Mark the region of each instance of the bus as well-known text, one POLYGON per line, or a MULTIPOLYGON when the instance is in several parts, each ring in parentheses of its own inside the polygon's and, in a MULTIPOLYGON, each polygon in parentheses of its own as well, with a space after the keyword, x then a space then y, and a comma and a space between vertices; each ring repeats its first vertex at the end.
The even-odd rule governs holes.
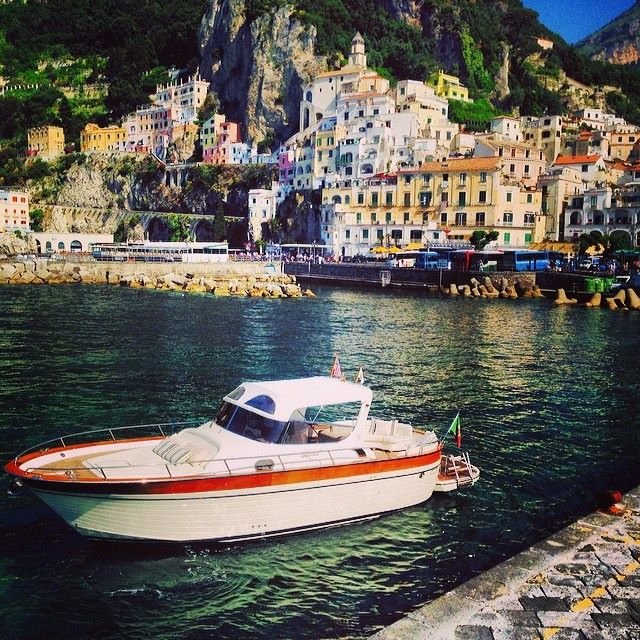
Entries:
POLYGON ((394 258, 398 267, 425 269, 438 269, 438 253, 431 251, 411 250, 413 251, 404 251, 394 254, 393 258, 394 258))
POLYGON ((543 271, 548 270, 562 263, 562 255, 557 252, 542 250, 505 250, 497 260, 497 269, 501 271, 543 271))

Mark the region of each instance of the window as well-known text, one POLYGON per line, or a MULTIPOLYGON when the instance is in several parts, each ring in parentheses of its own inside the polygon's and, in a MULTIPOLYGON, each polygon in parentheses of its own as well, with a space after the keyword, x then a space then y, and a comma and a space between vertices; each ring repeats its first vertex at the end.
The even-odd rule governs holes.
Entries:
POLYGON ((487 173, 485 172, 480 172, 480 174, 479 179, 481 183, 485 183, 487 180, 487 173))
POLYGON ((459 184, 462 186, 466 184, 467 173, 460 173, 459 176, 459 184))
POLYGON ((533 202, 533 195, 531 194, 527 194, 526 201, 529 205, 530 204, 533 202))
POLYGON ((384 230, 382 229, 377 229, 376 232, 376 239, 381 243, 382 243, 384 236, 384 230))
POLYGON ((403 234, 401 229, 395 229, 391 230, 391 236, 393 240, 397 242, 402 240, 403 234))
POLYGON ((440 223, 446 225, 448 220, 447 217, 447 213, 446 211, 442 211, 440 215, 440 223))
POLYGON ((457 212, 456 215, 456 225, 461 226, 466 226, 467 222, 467 213, 465 212, 457 212))
POLYGON ((506 202, 512 202, 512 194, 511 192, 507 192, 506 195, 506 202))
POLYGON ((525 165, 524 168, 524 174, 528 176, 530 172, 530 168, 529 165, 525 165))
POLYGON ((410 213, 408 212, 404 212, 403 218, 404 222, 404 224, 408 224, 410 220, 410 213))
POLYGON ((356 215, 356 223, 359 224, 362 222, 362 214, 361 212, 357 212, 356 215))
POLYGON ((460 192, 458 195, 458 206, 462 206, 461 207, 466 205, 466 192, 460 192))
POLYGON ((350 240, 350 231, 351 230, 347 229, 345 231, 345 238, 346 240, 350 240))
POLYGON ((479 195, 478 199, 479 203, 486 203, 487 201, 487 194, 486 190, 481 190, 480 192, 479 190, 479 195))
POLYGON ((524 222, 525 226, 533 226, 535 222, 535 217, 533 213, 525 213, 524 216, 524 222))
POLYGON ((528 244, 532 242, 532 234, 530 233, 525 233, 524 238, 525 244, 528 244))
POLYGON ((367 229, 363 229, 362 234, 363 241, 368 241, 369 237, 369 230, 367 229))
POLYGON ((588 171, 588 166, 587 164, 583 164, 581 167, 581 171, 584 173, 588 171))
POLYGON ((419 197, 420 205, 423 206, 427 207, 431 205, 432 196, 432 192, 430 191, 423 191, 425 192, 420 192, 419 197))
POLYGON ((510 243, 510 234, 511 233, 507 232, 503 234, 503 244, 505 245, 509 245, 510 243))
POLYGON ((357 195, 357 204, 364 204, 364 194, 363 192, 359 192, 357 195))
POLYGON ((385 195, 385 203, 388 207, 393 205, 393 193, 392 191, 388 191, 385 195))
POLYGON ((374 210, 374 212, 371 212, 371 223, 374 224, 377 222, 377 214, 374 210))
POLYGON ((378 206, 378 193, 375 192, 371 194, 371 205, 374 206, 378 206))
POLYGON ((484 226, 485 224, 485 213, 483 212, 477 212, 476 215, 476 220, 475 222, 476 226, 484 226))
POLYGON ((510 174, 515 174, 515 164, 510 164, 509 169, 510 174))
POLYGON ((390 212, 386 212, 385 217, 386 224, 387 223, 391 223, 392 219, 392 213, 390 212))
POLYGON ((411 206, 411 194, 409 193, 404 193, 404 206, 408 207, 411 206))
POLYGON ((512 225, 513 223, 513 213, 509 212, 504 212, 503 215, 503 223, 506 225, 512 225))

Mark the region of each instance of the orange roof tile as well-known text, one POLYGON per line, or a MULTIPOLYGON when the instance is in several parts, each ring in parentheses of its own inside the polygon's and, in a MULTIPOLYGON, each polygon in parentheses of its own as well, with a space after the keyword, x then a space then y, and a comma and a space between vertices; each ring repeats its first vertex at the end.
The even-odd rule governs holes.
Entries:
POLYGON ((594 154, 592 155, 578 155, 574 156, 564 155, 559 155, 556 159, 553 164, 556 165, 586 164, 592 164, 603 158, 600 155, 594 154))
POLYGON ((448 172, 498 169, 502 164, 502 158, 494 156, 491 157, 469 158, 458 158, 452 159, 442 162, 425 162, 419 167, 413 167, 399 170, 399 173, 423 172, 448 172))

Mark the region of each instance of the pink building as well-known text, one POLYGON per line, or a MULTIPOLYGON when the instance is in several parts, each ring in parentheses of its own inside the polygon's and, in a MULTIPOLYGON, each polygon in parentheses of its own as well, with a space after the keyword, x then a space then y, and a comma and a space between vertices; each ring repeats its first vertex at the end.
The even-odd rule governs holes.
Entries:
POLYGON ((207 164, 228 164, 233 161, 232 146, 241 142, 240 135, 240 127, 238 123, 232 122, 227 122, 224 116, 216 114, 202 125, 201 130, 201 137, 203 158, 203 162, 207 164))
POLYGON ((6 189, 0 189, 0 231, 9 231, 18 230, 29 231, 29 198, 27 192, 9 187, 6 189))

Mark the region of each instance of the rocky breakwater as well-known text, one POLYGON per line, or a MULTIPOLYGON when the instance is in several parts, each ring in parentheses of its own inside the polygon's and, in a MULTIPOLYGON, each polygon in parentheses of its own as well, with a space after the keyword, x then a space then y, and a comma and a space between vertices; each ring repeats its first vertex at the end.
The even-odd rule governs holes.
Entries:
POLYGON ((38 260, 31 260, 23 262, 9 262, 0 264, 0 284, 19 285, 53 285, 76 284, 113 285, 131 288, 161 290, 185 293, 213 294, 217 296, 238 296, 272 298, 314 297, 313 291, 302 289, 293 276, 275 273, 235 272, 231 267, 226 270, 218 268, 210 272, 194 269, 181 272, 172 271, 160 265, 146 265, 138 270, 136 265, 121 266, 113 263, 90 263, 50 262, 38 260))
POLYGON ((442 295, 487 298, 491 299, 496 298, 515 299, 522 298, 540 298, 545 296, 529 275, 514 279, 510 279, 506 277, 496 277, 495 280, 488 276, 485 276, 482 282, 473 276, 468 284, 450 284, 449 287, 441 287, 441 291, 442 295))

